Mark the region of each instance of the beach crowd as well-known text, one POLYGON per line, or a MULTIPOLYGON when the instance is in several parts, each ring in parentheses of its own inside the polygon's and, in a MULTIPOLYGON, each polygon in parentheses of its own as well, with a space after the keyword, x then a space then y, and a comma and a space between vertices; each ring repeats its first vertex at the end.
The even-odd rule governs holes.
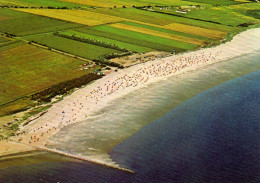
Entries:
POLYGON ((210 62, 215 60, 219 53, 220 52, 210 53, 198 52, 194 54, 180 55, 175 56, 171 59, 160 59, 156 62, 153 61, 141 64, 141 66, 131 71, 124 70, 111 80, 105 80, 94 87, 81 94, 76 97, 70 99, 63 103, 58 103, 55 111, 51 113, 47 113, 37 120, 41 120, 41 123, 27 130, 26 133, 27 138, 20 138, 19 141, 27 144, 36 145, 41 144, 41 139, 45 139, 53 134, 55 134, 58 130, 67 125, 84 120, 87 116, 87 111, 96 106, 101 105, 108 100, 106 99, 111 97, 110 96, 118 94, 129 88, 136 88, 150 82, 151 81, 160 78, 170 76, 177 72, 194 65, 203 64, 207 62, 210 62))

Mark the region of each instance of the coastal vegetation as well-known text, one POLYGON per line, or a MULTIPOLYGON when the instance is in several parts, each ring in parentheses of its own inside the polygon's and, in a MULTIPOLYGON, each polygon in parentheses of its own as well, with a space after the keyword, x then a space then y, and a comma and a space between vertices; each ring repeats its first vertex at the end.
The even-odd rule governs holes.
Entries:
MULTIPOLYGON (((96 73, 108 68, 114 67, 123 68, 123 65, 111 61, 111 59, 129 55, 153 52, 179 53, 219 44, 229 40, 236 34, 249 28, 259 26, 260 20, 260 3, 244 0, 205 0, 163 0, 159 1, 149 0, 113 0, 109 1, 101 0, 36 0, 0 0, 0 82, 1 86, 0 93, 0 116, 11 114, 48 102, 56 95, 64 94, 73 88, 82 86, 93 80, 100 78, 96 73)), ((12 131, 19 127, 15 124, 12 131)))

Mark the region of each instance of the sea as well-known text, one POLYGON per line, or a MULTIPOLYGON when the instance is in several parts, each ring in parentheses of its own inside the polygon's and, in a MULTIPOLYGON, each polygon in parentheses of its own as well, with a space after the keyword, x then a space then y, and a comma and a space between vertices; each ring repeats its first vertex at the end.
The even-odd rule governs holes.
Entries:
POLYGON ((121 167, 132 170, 136 173, 131 173, 50 153, 44 152, 35 152, 9 158, 0 159, 0 183, 91 183, 209 183, 260 183, 260 135, 259 131, 260 121, 260 50, 255 52, 230 59, 191 71, 154 83, 114 101, 107 107, 103 109, 90 119, 68 126, 48 141, 47 147, 78 155, 91 156, 98 155, 101 159, 104 154, 121 167))

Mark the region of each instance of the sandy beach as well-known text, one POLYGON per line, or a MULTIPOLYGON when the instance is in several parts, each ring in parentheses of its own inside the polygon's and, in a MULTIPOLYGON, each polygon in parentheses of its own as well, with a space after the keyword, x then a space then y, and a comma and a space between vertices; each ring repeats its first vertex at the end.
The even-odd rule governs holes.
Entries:
POLYGON ((23 152, 27 148, 30 150, 36 147, 44 148, 48 139, 60 131, 65 126, 85 120, 92 117, 97 111, 109 105, 114 100, 143 87, 171 76, 176 75, 214 63, 223 61, 227 59, 245 54, 247 54, 260 49, 260 45, 256 44, 254 40, 260 40, 260 28, 250 29, 235 36, 232 41, 226 43, 212 48, 208 48, 182 54, 173 55, 169 57, 140 64, 114 72, 96 81, 91 84, 77 90, 70 95, 65 97, 62 101, 56 103, 42 116, 34 121, 30 122, 27 126, 19 128, 23 133, 18 136, 12 137, 11 140, 21 144, 22 148, 18 145, 13 146, 12 142, 0 142, 1 144, 0 155, 5 155, 14 151, 18 153, 21 148, 23 152), (3 149, 8 149, 12 144, 13 148, 6 151, 3 149))

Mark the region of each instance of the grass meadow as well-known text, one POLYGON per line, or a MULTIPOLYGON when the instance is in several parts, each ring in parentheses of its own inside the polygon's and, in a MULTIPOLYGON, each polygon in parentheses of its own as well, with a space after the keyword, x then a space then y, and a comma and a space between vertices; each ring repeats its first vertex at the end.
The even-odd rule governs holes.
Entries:
POLYGON ((53 35, 54 34, 47 34, 43 35, 30 38, 30 40, 48 46, 48 47, 63 51, 71 54, 86 58, 91 60, 96 59, 104 55, 114 53, 120 53, 120 51, 95 45, 85 43, 65 38, 53 35))
POLYGON ((85 72, 77 70, 81 64, 86 62, 79 60, 46 50, 30 45, 22 43, 18 43, 7 49, 0 50, 0 56, 1 60, 0 69, 0 81, 1 85, 0 94, 0 103, 2 103, 12 99, 47 87, 53 84, 72 78, 82 76, 85 72))
POLYGON ((62 34, 68 35, 70 36, 75 35, 79 37, 90 39, 96 40, 111 44, 114 44, 120 47, 120 48, 124 48, 128 50, 130 50, 136 52, 145 52, 154 51, 153 49, 146 47, 139 46, 137 45, 124 42, 111 39, 104 37, 88 34, 83 33, 76 31, 70 30, 68 31, 62 32, 62 34))

